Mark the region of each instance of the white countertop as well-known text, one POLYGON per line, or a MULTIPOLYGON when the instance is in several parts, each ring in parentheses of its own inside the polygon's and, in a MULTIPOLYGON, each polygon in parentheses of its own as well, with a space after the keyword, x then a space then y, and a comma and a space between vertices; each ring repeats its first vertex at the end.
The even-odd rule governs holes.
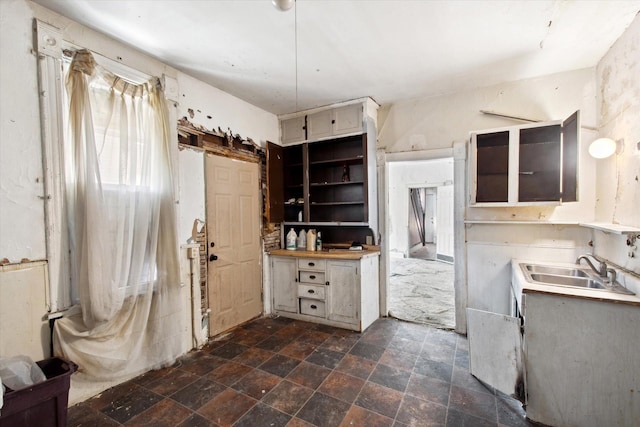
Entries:
MULTIPOLYGON (((527 280, 519 264, 523 263, 552 266, 574 268, 578 267, 578 264, 568 263, 562 263, 516 259, 512 259, 511 263, 512 271, 512 278, 511 283, 513 291, 518 301, 518 305, 521 310, 522 297, 520 296, 524 293, 540 293, 558 295, 568 297, 595 300, 607 302, 635 305, 640 306, 640 297, 637 295, 627 295, 609 291, 603 290, 570 286, 545 284, 537 282, 533 283, 527 280)), ((585 267, 581 264, 580 268, 585 267)))

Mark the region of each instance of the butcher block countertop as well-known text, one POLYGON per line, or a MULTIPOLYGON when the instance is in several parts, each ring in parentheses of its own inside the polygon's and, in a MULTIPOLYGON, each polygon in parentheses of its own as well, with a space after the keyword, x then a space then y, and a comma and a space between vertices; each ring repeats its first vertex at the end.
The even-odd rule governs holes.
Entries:
POLYGON ((269 252, 269 255, 294 257, 299 258, 317 258, 332 259, 357 260, 368 257, 380 255, 380 251, 373 249, 366 249, 354 251, 342 248, 326 248, 319 252, 315 251, 297 250, 276 249, 269 252))

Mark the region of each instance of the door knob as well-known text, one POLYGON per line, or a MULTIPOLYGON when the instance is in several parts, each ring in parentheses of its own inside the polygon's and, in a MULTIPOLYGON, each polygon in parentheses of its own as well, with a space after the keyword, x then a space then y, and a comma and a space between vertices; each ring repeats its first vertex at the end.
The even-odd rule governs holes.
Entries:
POLYGON ((218 256, 213 254, 212 253, 209 257, 209 261, 214 261, 218 259, 218 256))

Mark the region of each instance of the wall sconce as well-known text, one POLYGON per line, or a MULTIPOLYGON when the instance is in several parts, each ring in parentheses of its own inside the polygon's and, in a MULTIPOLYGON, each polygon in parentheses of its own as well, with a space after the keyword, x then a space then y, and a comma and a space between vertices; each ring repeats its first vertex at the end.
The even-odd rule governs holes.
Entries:
POLYGON ((614 154, 621 154, 624 148, 624 143, 623 139, 617 140, 617 141, 610 138, 598 138, 589 145, 588 151, 591 156, 597 159, 601 159, 606 158, 614 154))

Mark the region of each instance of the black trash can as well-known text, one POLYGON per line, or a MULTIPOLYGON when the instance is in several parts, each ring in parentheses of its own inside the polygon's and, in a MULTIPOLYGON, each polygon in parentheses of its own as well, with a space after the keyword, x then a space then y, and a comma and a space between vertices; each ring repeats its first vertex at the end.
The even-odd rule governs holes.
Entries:
POLYGON ((0 427, 43 426, 51 426, 62 427, 66 426, 68 397, 71 374, 77 370, 77 364, 56 357, 36 362, 46 376, 47 380, 20 390, 5 389, 3 406, 0 410, 0 427))

